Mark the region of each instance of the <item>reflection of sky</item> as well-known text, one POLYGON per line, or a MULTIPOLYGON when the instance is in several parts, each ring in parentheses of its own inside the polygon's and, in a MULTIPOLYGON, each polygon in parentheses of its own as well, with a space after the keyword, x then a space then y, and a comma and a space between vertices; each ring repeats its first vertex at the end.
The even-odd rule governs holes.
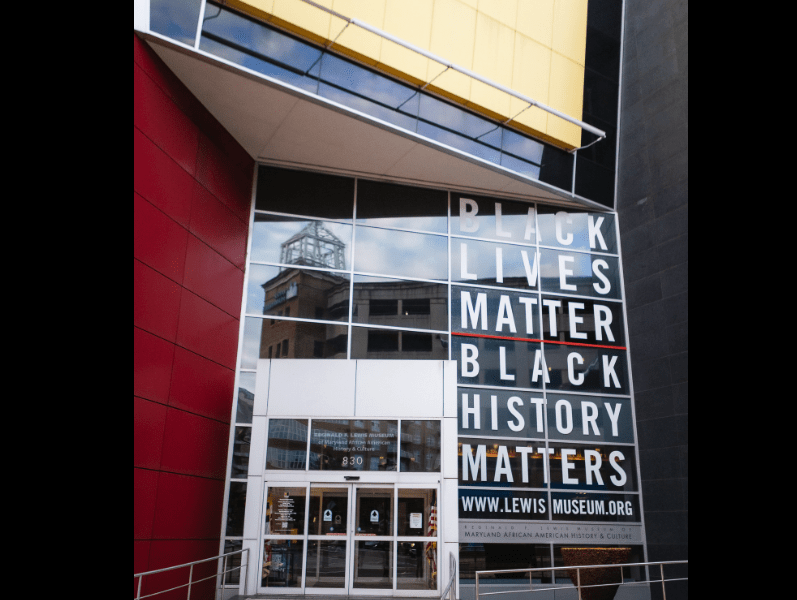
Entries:
MULTIPOLYGON (((288 240, 308 225, 309 221, 259 221, 255 219, 252 243, 252 261, 279 262, 281 251, 281 244, 288 240)), ((324 221, 322 226, 345 244, 344 254, 347 267, 350 262, 351 232, 352 226, 324 221)))
POLYGON ((153 31, 190 45, 194 45, 197 24, 199 16, 200 0, 150 0, 150 29, 153 31))
POLYGON ((363 227, 357 227, 355 269, 359 271, 431 279, 447 279, 447 241, 446 237, 385 230, 363 227))

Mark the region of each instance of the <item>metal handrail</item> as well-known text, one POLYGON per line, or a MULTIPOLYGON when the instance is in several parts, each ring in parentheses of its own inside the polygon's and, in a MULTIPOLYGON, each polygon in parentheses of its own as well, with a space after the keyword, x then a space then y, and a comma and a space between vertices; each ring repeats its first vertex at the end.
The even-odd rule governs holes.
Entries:
MULTIPOLYGON (((236 571, 241 571, 243 574, 248 566, 249 552, 248 548, 242 549, 212 557, 169 567, 143 572, 138 574, 134 574, 134 580, 138 578, 137 592, 135 598, 137 600, 154 596, 185 587, 187 587, 187 600, 190 600, 192 585, 214 578, 217 578, 216 593, 226 582, 226 574, 236 571), (189 579, 188 583, 142 596, 141 591, 143 579, 146 576, 178 569, 189 567, 189 579), (220 561, 222 565, 222 569, 217 571, 214 575, 193 581, 193 569, 195 565, 214 560, 220 561), (229 557, 240 553, 242 558, 241 565, 227 569, 228 556, 229 557), (246 560, 244 560, 244 552, 246 555, 246 560)), ((244 576, 240 577, 244 582, 246 588, 244 576)))
MULTIPOLYGON (((452 69, 516 98, 528 103, 528 108, 534 106, 543 110, 598 136, 598 140, 606 138, 606 132, 568 115, 509 88, 438 56, 355 18, 348 17, 332 9, 316 3, 311 0, 301 0, 301 1, 347 22, 346 26, 353 24, 372 33, 406 48, 438 63, 446 67, 446 70, 452 69)), ((424 86, 429 85, 428 81, 424 86)), ((511 117, 510 121, 516 117, 511 117)))
MULTIPOLYGON (((512 593, 513 594, 527 592, 544 591, 548 592, 560 589, 572 589, 574 585, 557 587, 546 586, 533 589, 532 576, 533 572, 549 572, 576 569, 576 582, 575 586, 578 592, 578 600, 582 599, 581 590, 586 588, 599 587, 648 584, 661 582, 663 599, 666 600, 666 594, 665 581, 687 581, 688 577, 664 579, 664 565, 679 564, 688 564, 688 560, 681 561, 666 561, 631 563, 553 567, 545 567, 520 569, 475 571, 475 600, 480 600, 480 597, 512 593), (620 582, 606 584, 581 585, 581 569, 595 569, 618 568, 637 566, 651 566, 659 564, 661 579, 627 582, 622 581, 622 569, 620 582), (479 575, 505 574, 506 573, 529 573, 529 589, 479 593, 479 575)), ((555 576, 551 579, 555 583, 555 576)))
POLYGON ((448 584, 440 596, 440 600, 444 600, 447 594, 449 596, 449 600, 456 600, 456 588, 451 586, 455 585, 454 584, 456 577, 456 559, 453 553, 451 551, 449 554, 450 559, 449 562, 450 568, 449 566, 450 574, 448 584), (451 594, 453 594, 453 598, 451 598, 451 594))

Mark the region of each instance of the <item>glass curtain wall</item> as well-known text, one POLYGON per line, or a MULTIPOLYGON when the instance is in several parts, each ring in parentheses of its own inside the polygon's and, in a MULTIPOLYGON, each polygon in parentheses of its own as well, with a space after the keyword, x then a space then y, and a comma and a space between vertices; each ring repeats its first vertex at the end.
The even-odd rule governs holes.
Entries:
MULTIPOLYGON (((504 487, 511 474, 512 494, 520 499, 518 507, 536 507, 518 518, 579 523, 594 521, 640 523, 639 493, 615 218, 612 213, 589 213, 536 204, 331 175, 259 166, 247 279, 243 349, 240 359, 237 412, 225 535, 229 547, 241 541, 257 359, 452 359, 458 361, 459 442, 461 519, 484 518, 490 483, 476 480, 487 473, 504 487)), ((267 460, 304 470, 308 422, 273 425, 283 427, 279 452, 267 460)), ((399 470, 433 470, 440 465, 423 465, 423 445, 431 435, 418 429, 409 440, 403 434, 399 470)), ((461 551, 463 577, 469 576, 468 565, 483 568, 503 556, 497 545, 465 544, 461 551)), ((559 546, 542 544, 527 561, 540 566, 560 564, 559 546)), ((639 543, 631 550, 641 558, 639 543)))

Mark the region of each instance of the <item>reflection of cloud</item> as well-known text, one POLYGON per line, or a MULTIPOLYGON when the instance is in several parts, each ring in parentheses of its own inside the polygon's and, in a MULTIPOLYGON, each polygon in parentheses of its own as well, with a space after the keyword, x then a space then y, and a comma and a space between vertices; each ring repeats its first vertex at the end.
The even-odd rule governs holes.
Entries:
POLYGON ((196 0, 192 2, 168 2, 164 0, 152 0, 150 7, 150 30, 160 33, 187 44, 193 45, 195 40, 196 26, 198 21, 200 2, 196 0))
POLYGON ((355 267, 357 271, 409 276, 428 279, 445 279, 447 274, 447 241, 445 237, 393 231, 387 231, 361 227, 357 228, 355 267))

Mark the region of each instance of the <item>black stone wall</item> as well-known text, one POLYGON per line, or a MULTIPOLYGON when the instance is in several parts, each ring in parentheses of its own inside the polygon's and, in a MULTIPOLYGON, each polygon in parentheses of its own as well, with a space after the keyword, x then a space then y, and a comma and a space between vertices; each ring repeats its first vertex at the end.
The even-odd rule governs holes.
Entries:
MULTIPOLYGON (((686 0, 625 0, 625 13, 617 199, 628 315, 629 340, 635 396, 645 520, 650 561, 688 559, 688 4, 686 0)), ((667 586, 667 600, 687 597, 686 584, 667 586)))

